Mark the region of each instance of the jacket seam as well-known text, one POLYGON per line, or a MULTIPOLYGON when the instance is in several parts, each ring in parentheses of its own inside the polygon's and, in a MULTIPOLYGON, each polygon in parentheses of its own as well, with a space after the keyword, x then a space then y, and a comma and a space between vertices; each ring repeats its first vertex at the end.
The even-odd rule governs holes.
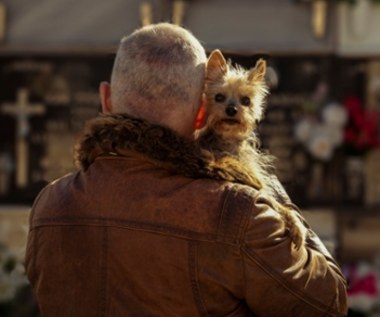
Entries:
POLYGON ((220 240, 224 240, 225 236, 224 230, 223 230, 225 227, 224 223, 224 219, 225 213, 227 208, 226 207, 228 201, 228 197, 231 195, 231 191, 224 191, 222 200, 223 202, 220 214, 219 219, 218 229, 216 234, 218 242, 220 240))
MULTIPOLYGON (((251 214, 252 211, 255 204, 255 202, 252 198, 250 203, 249 210, 245 213, 245 217, 244 222, 241 226, 240 232, 239 243, 241 245, 243 244, 246 232, 249 226, 249 221, 251 214)), ((257 199, 257 196, 254 198, 257 199)))
POLYGON ((256 263, 263 271, 267 273, 270 277, 281 285, 296 297, 298 298, 315 309, 324 313, 328 315, 325 316, 336 316, 338 313, 338 316, 346 316, 337 311, 332 311, 331 305, 328 306, 324 305, 306 294, 301 292, 294 289, 288 284, 286 280, 269 267, 261 258, 252 252, 248 251, 244 246, 242 249, 244 253, 256 263))
MULTIPOLYGON (((170 234, 187 239, 198 239, 206 241, 216 241, 216 233, 199 233, 189 230, 164 226, 160 226, 156 224, 129 221, 125 220, 125 221, 116 219, 104 218, 95 218, 87 217, 89 218, 70 217, 68 218, 61 218, 57 219, 53 218, 46 218, 35 220, 35 224, 31 228, 31 230, 43 227, 60 226, 98 226, 115 227, 124 229, 128 229, 144 231, 160 234, 170 234)), ((226 242, 225 242, 225 244, 231 244, 226 242)))
POLYGON ((247 297, 248 289, 247 279, 246 264, 244 260, 244 258, 242 254, 243 252, 242 247, 240 247, 240 255, 242 263, 243 281, 244 285, 243 285, 245 297, 247 297))
POLYGON ((227 209, 226 207, 228 200, 229 197, 232 193, 232 191, 230 190, 224 193, 222 209, 220 216, 220 218, 217 231, 217 238, 218 242, 220 240, 224 241, 225 239, 225 233, 223 232, 224 224, 224 216, 227 209))
POLYGON ((189 272, 192 291, 194 300, 198 311, 200 316, 207 317, 211 316, 208 313, 203 300, 201 294, 199 283, 197 265, 197 251, 198 243, 195 241, 190 241, 188 245, 188 258, 189 272))
POLYGON ((335 295, 332 300, 330 306, 329 304, 329 308, 328 312, 330 312, 326 314, 327 317, 329 314, 330 313, 334 313, 334 311, 333 307, 334 303, 338 297, 338 295, 335 295))
POLYGON ((33 275, 35 279, 36 277, 36 271, 37 273, 36 266, 37 252, 37 248, 39 236, 39 232, 35 232, 35 236, 33 240, 32 249, 32 264, 31 262, 32 270, 32 277, 33 275))
POLYGON ((47 191, 47 188, 50 187, 51 184, 49 184, 43 188, 39 193, 35 199, 31 208, 29 218, 29 222, 30 226, 29 227, 29 231, 31 231, 32 227, 32 220, 34 216, 35 210, 35 208, 34 208, 38 203, 42 196, 45 191, 47 191))
POLYGON ((108 228, 104 227, 101 233, 101 248, 100 271, 100 289, 99 312, 99 316, 101 317, 105 317, 106 315, 107 297, 107 284, 108 268, 107 263, 108 263, 107 259, 108 251, 108 228))
POLYGON ((220 242, 235 246, 237 245, 241 245, 243 241, 249 217, 253 204, 252 198, 248 208, 247 209, 247 205, 241 206, 241 210, 238 211, 236 216, 236 212, 232 211, 234 215, 232 219, 239 218, 233 228, 234 229, 232 233, 226 230, 231 229, 226 226, 231 220, 228 214, 229 210, 228 209, 229 205, 228 204, 231 196, 240 192, 237 186, 235 186, 226 191, 223 201, 222 210, 220 214, 220 219, 217 232, 216 238, 218 242, 220 242))
MULTIPOLYGON (((244 239, 249 226, 249 219, 250 213, 246 218, 245 224, 244 225, 244 229, 242 230, 242 234, 240 244, 240 254, 243 265, 242 264, 243 268, 244 288, 244 294, 247 294, 248 290, 247 277, 247 272, 246 264, 244 258, 242 254, 244 252, 243 247, 244 239)), ((255 204, 255 201, 253 201, 252 200, 251 205, 252 210, 255 204)), ((257 195, 256 198, 257 200, 257 195)))

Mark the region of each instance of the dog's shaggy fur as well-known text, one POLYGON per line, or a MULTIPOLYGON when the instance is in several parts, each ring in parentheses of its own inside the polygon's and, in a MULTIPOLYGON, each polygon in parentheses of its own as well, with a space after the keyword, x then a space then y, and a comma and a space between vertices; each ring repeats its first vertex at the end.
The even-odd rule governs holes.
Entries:
POLYGON ((289 233, 297 248, 303 244, 305 238, 300 221, 294 211, 286 207, 274 198, 272 184, 272 174, 271 168, 272 157, 263 153, 259 149, 259 141, 254 131, 262 118, 264 105, 264 99, 268 91, 265 80, 266 62, 261 59, 257 62, 255 68, 248 70, 239 67, 234 67, 226 61, 219 50, 215 50, 210 55, 207 65, 206 87, 205 91, 206 99, 206 124, 201 130, 196 132, 195 137, 203 153, 207 153, 211 161, 215 161, 217 166, 223 169, 226 158, 235 158, 243 166, 248 167, 250 175, 254 181, 254 187, 267 193, 272 199, 273 206, 283 217, 289 233))

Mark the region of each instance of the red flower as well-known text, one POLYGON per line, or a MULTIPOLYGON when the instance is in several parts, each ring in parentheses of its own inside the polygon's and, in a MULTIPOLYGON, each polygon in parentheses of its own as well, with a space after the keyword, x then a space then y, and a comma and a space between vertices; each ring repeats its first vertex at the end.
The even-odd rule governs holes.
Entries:
POLYGON ((344 102, 344 106, 346 107, 349 117, 349 121, 345 130, 345 140, 346 144, 352 147, 356 150, 362 151, 370 149, 376 147, 380 146, 379 126, 380 122, 380 117, 379 113, 371 112, 366 112, 362 103, 359 98, 352 96, 348 96, 344 102))

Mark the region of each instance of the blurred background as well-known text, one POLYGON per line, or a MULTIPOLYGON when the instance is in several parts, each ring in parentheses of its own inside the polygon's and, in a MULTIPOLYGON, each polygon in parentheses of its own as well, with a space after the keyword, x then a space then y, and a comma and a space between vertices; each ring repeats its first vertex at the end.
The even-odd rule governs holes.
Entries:
POLYGON ((380 316, 380 2, 373 0, 264 0, 144 0, 0 0, 0 316, 38 316, 38 310, 22 267, 29 210, 38 191, 49 182, 74 170, 72 149, 85 121, 97 115, 100 108, 98 93, 99 82, 109 78, 116 49, 120 39, 142 25, 164 21, 181 25, 192 31, 209 52, 216 48, 221 49, 226 57, 245 67, 253 67, 258 58, 265 58, 268 63, 267 81, 270 87, 266 116, 259 129, 263 147, 277 157, 276 165, 278 176, 294 201, 340 263, 350 284, 349 293, 350 316, 380 316))

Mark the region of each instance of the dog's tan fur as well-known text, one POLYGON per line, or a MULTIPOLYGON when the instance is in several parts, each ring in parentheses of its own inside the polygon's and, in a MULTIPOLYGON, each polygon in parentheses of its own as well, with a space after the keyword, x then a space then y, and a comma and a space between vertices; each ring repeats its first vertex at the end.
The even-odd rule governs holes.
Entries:
MULTIPOLYGON (((254 131, 263 115, 264 99, 268 92, 265 80, 266 62, 260 58, 253 69, 247 70, 240 67, 234 67, 226 61, 219 50, 215 50, 210 55, 207 65, 206 87, 205 91, 206 99, 206 110, 207 120, 205 126, 200 130, 196 132, 196 139, 205 156, 209 156, 212 161, 224 171, 224 166, 236 164, 247 167, 253 180, 253 187, 264 192, 271 186, 271 167, 272 157, 263 153, 259 149, 259 143, 254 131)), ((304 232, 295 211, 283 205, 272 197, 271 201, 275 209, 283 216, 288 232, 298 249, 304 242, 304 232)))

